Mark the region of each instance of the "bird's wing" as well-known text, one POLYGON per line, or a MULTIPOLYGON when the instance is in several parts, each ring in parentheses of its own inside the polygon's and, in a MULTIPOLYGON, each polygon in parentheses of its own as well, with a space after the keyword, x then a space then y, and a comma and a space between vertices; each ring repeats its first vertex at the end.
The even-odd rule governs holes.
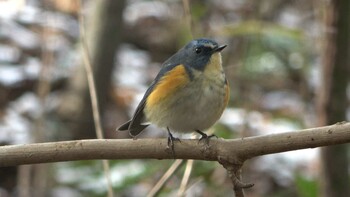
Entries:
POLYGON ((150 95, 155 87, 164 75, 175 67, 179 65, 176 64, 163 64, 162 68, 150 86, 147 90, 139 104, 131 120, 124 124, 120 127, 120 130, 129 130, 130 135, 134 137, 141 133, 149 124, 144 123, 145 119, 144 108, 145 108, 148 96, 150 95))
POLYGON ((153 89, 155 84, 155 81, 153 81, 151 85, 147 90, 142 99, 138 105, 132 118, 129 122, 124 124, 125 125, 124 127, 125 129, 127 125, 130 135, 134 137, 141 133, 149 124, 146 124, 144 123, 145 119, 144 109, 146 104, 147 98, 150 93, 153 89))
POLYGON ((135 137, 136 136, 142 132, 149 124, 145 124, 144 121, 145 121, 145 117, 144 110, 146 103, 148 97, 151 93, 160 79, 168 72, 172 70, 176 66, 180 65, 181 59, 179 55, 180 54, 174 54, 174 55, 164 62, 162 68, 150 86, 147 90, 144 96, 136 109, 136 110, 131 120, 125 123, 117 129, 121 131, 125 130, 129 130, 131 136, 135 137))

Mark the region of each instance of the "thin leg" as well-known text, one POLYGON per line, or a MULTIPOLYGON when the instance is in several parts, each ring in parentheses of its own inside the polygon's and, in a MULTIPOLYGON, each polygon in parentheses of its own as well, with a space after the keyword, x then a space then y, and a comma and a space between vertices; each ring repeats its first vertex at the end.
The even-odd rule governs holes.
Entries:
POLYGON ((168 127, 167 126, 168 136, 168 148, 171 148, 172 153, 174 157, 175 160, 175 154, 174 145, 174 141, 180 141, 180 139, 175 137, 174 138, 170 131, 168 127))
POLYGON ((194 130, 202 136, 200 137, 199 141, 205 140, 205 142, 208 146, 209 144, 209 139, 213 137, 219 138, 217 136, 213 134, 208 136, 208 135, 203 132, 199 130, 194 130))

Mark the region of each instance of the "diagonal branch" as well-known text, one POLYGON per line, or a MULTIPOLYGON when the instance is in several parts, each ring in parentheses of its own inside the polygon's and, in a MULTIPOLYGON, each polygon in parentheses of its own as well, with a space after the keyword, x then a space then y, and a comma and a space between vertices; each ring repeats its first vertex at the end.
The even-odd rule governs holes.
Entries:
MULTIPOLYGON (((334 125, 283 133, 237 139, 223 140, 225 139, 211 139, 209 148, 205 143, 199 143, 198 140, 181 140, 181 142, 175 142, 176 154, 176 159, 187 159, 217 161, 220 159, 237 164, 242 164, 246 160, 256 156, 308 148, 312 148, 346 143, 350 143, 350 123, 343 122, 334 125)), ((125 139, 118 140, 110 139, 96 139, 94 140, 85 140, 69 141, 2 146, 0 148, 0 167, 28 164, 82 160, 105 159, 173 159, 171 152, 166 149, 167 143, 167 139, 141 139, 137 140, 125 139)))

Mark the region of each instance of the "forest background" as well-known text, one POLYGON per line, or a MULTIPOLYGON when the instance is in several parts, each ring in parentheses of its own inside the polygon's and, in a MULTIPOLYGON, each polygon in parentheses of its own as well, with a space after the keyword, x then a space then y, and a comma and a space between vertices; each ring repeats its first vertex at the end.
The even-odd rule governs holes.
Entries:
MULTIPOLYGON (((199 37, 209 37, 229 46, 223 53, 223 62, 228 80, 231 85, 231 97, 229 105, 219 122, 211 129, 218 136, 226 139, 268 134, 270 132, 283 132, 326 125, 350 119, 349 96, 350 52, 350 3, 344 0, 324 1, 284 1, 280 0, 260 1, 221 0, 169 1, 126 0, 84 1, 82 5, 78 1, 40 0, 9 0, 0 2, 0 145, 96 138, 88 85, 83 59, 79 15, 83 14, 85 18, 86 37, 95 79, 102 123, 105 138, 129 138, 128 133, 116 133, 115 128, 128 119, 148 86, 159 70, 161 63, 191 39, 199 37)), ((349 196, 348 145, 340 145, 326 148, 302 150, 254 158, 246 162, 243 168, 243 180, 253 180, 255 186, 246 190, 246 196, 349 196)), ((0 168, 0 196, 63 196, 106 196, 108 189, 101 161, 78 161, 0 168)), ((148 193, 174 161, 170 160, 110 160, 111 183, 116 196, 135 196, 148 193)), ((224 168, 216 162, 194 161, 186 192, 188 196, 231 196, 231 184, 224 168)), ((161 196, 176 195, 187 167, 182 165, 159 192, 161 196)), ((167 133, 152 127, 141 135, 147 138, 165 137, 167 133)))

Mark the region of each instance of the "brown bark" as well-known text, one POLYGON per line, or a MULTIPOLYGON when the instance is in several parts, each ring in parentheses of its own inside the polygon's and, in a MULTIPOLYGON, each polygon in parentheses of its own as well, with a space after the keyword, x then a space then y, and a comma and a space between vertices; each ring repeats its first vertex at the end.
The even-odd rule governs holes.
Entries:
MULTIPOLYGON (((295 150, 346 143, 350 143, 350 123, 345 122, 329 126, 308 129, 283 133, 227 140, 221 139, 210 139, 209 148, 206 143, 198 142, 198 140, 184 140, 174 142, 175 148, 175 159, 189 159, 213 161, 226 162, 237 165, 242 165, 245 160, 258 156, 295 150)), ((174 159, 173 153, 168 147, 167 139, 140 139, 136 140, 128 139, 115 140, 107 139, 97 139, 93 140, 82 140, 18 145, 0 146, 0 167, 16 165, 53 162, 82 160, 103 159, 174 159)))
POLYGON ((350 123, 341 122, 334 125, 297 131, 277 134, 244 138, 231 140, 217 139, 211 139, 209 144, 197 142, 199 140, 183 140, 175 142, 175 153, 169 149, 167 139, 153 139, 133 140, 129 139, 119 140, 85 140, 19 145, 6 146, 0 147, 0 167, 7 166, 40 163, 81 160, 102 159, 190 159, 213 161, 218 161, 227 170, 232 182, 236 196, 244 196, 243 189, 248 188, 254 185, 241 182, 240 171, 244 161, 253 157, 287 151, 346 143, 350 143, 350 123))

